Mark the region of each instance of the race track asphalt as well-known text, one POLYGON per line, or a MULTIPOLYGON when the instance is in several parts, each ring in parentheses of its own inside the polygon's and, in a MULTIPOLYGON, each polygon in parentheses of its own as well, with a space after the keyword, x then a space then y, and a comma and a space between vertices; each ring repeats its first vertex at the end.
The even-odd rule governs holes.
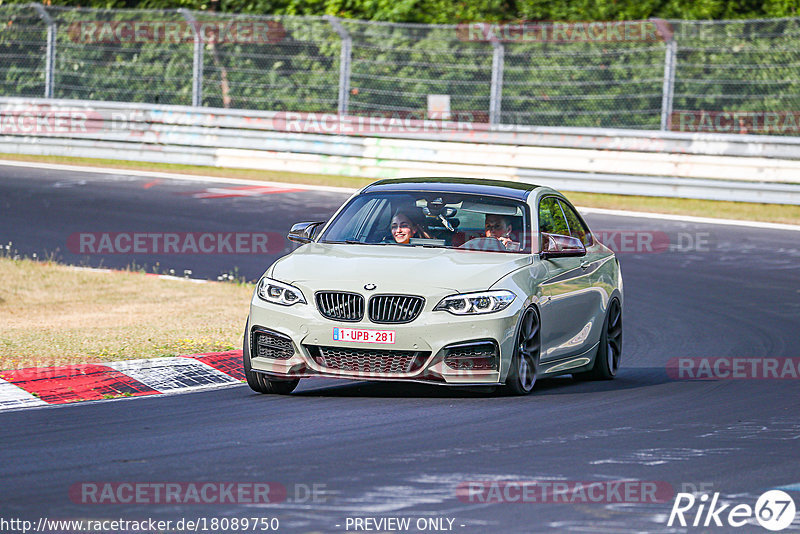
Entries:
MULTIPOLYGON (((667 520, 677 491, 719 493, 719 503, 754 505, 759 495, 772 488, 786 487, 800 508, 800 381, 793 379, 684 380, 668 376, 666 362, 676 357, 800 358, 800 233, 795 232, 613 216, 587 215, 593 230, 651 232, 670 237, 671 249, 660 253, 620 252, 625 285, 623 368, 614 382, 578 383, 564 377, 540 382, 533 396, 510 398, 411 384, 305 380, 291 397, 255 395, 246 385, 179 395, 105 401, 0 413, 0 518, 148 519, 278 517, 281 532, 353 532, 346 518, 410 518, 413 533, 418 519, 452 518, 452 531, 465 533, 590 532, 730 532, 732 527, 667 527, 667 520), (75 490, 88 482, 274 483, 287 488, 288 498, 272 504, 224 503, 86 504, 75 490), (587 482, 648 481, 668 490, 665 499, 628 497, 612 502, 486 502, 457 493, 458 487, 495 481, 587 482)), ((293 221, 325 220, 347 196, 341 193, 304 191, 206 198, 215 184, 114 175, 0 166, 0 244, 10 241, 22 254, 54 254, 61 262, 118 268, 135 262, 211 279, 236 267, 245 278, 256 279, 281 252, 266 255, 204 254, 146 256, 78 254, 68 250, 69 235, 83 232, 285 232, 293 221)), ((766 532, 754 519, 735 532, 766 532)), ((800 529, 797 518, 789 530, 800 529)))

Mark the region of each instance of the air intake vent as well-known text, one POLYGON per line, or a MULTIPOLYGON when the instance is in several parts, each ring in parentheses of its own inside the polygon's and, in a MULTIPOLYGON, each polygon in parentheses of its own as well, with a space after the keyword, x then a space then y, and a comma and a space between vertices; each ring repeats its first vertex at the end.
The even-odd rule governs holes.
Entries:
POLYGON ((340 321, 358 322, 362 320, 364 313, 364 298, 360 294, 345 292, 321 291, 316 293, 316 301, 318 309, 323 316, 329 319, 340 321))
POLYGON ((254 329, 252 333, 251 344, 251 356, 283 360, 291 358, 294 354, 294 347, 290 338, 273 332, 258 329, 254 329))
POLYGON ((377 373, 400 374, 413 372, 419 370, 431 353, 427 352, 400 351, 321 346, 306 346, 316 363, 326 368, 331 369, 359 373, 377 373))
POLYGON ((480 341, 448 346, 445 349, 445 356, 444 361, 447 366, 456 370, 498 370, 498 349, 495 343, 490 341, 480 341))
POLYGON ((412 321, 418 317, 423 308, 425 300, 423 297, 407 295, 374 295, 369 302, 369 320, 375 323, 386 324, 392 324, 407 323, 412 321))

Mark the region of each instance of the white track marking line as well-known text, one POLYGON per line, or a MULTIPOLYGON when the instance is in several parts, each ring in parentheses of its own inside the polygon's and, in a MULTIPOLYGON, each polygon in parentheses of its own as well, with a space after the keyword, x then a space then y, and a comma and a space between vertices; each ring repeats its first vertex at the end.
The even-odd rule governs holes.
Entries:
POLYGON ((154 171, 145 171, 130 169, 119 169, 59 164, 52 164, 32 162, 24 162, 9 160, 0 160, 0 165, 65 171, 134 176, 189 181, 189 182, 220 183, 244 185, 270 186, 276 187, 351 194, 358 190, 354 188, 302 184, 268 181, 185 174, 169 173, 154 171))
POLYGON ((196 283, 210 283, 215 282, 212 280, 200 279, 153 273, 149 273, 136 271, 129 271, 122 269, 98 268, 81 266, 67 265, 63 265, 71 270, 92 272, 101 273, 115 273, 139 275, 154 277, 167 280, 182 281, 196 283))
POLYGON ((742 220, 711 218, 680 215, 631 211, 584 207, 576 206, 578 210, 584 213, 589 213, 616 216, 667 220, 708 224, 727 225, 790 231, 800 231, 800 225, 783 224, 742 220))

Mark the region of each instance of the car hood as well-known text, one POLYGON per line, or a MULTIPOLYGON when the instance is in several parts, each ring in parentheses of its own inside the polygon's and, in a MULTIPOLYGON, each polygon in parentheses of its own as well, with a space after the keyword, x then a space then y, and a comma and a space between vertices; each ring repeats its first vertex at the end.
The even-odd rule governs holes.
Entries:
POLYGON ((317 289, 337 289, 337 283, 343 283, 342 288, 371 283, 378 285, 378 291, 397 290, 412 292, 427 288, 447 289, 456 292, 477 291, 487 289, 507 274, 533 262, 530 255, 387 245, 328 244, 309 243, 274 263, 270 277, 289 283, 299 283, 317 289))

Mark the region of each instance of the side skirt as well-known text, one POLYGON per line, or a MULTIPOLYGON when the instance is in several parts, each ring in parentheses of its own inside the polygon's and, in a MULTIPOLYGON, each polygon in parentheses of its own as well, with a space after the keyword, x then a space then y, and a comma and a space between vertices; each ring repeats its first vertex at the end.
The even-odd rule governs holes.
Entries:
POLYGON ((539 377, 552 376, 563 374, 578 372, 591 369, 599 347, 599 341, 591 347, 591 348, 577 355, 570 356, 555 361, 544 363, 540 363, 539 373, 539 377))

